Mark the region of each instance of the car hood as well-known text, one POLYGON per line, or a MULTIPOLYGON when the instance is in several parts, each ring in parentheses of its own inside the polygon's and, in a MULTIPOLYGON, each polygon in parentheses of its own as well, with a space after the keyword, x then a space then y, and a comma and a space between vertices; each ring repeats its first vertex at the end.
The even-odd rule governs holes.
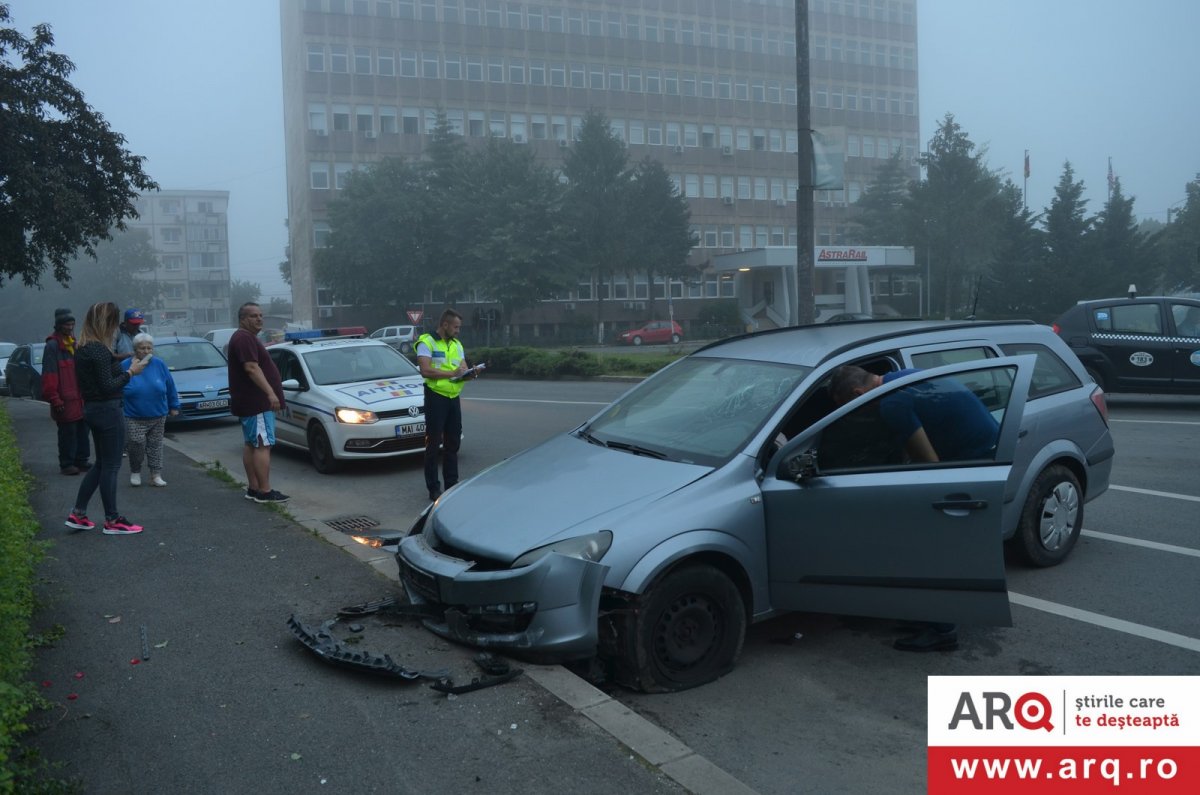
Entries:
POLYGON ((388 403, 395 403, 400 406, 408 406, 415 400, 419 403, 423 401, 424 384, 419 375, 415 375, 390 379, 370 380, 344 384, 323 385, 318 388, 341 406, 369 408, 374 411, 388 410, 388 403))
POLYGON ((500 463, 463 483, 443 496, 430 517, 437 538, 457 548, 509 563, 526 552, 552 542, 603 529, 613 530, 627 512, 644 510, 647 505, 713 471, 710 467, 662 460, 604 448, 570 435, 561 435, 500 463))
POLYGON ((226 367, 206 367, 206 368, 170 372, 178 392, 215 391, 228 388, 228 372, 226 367))

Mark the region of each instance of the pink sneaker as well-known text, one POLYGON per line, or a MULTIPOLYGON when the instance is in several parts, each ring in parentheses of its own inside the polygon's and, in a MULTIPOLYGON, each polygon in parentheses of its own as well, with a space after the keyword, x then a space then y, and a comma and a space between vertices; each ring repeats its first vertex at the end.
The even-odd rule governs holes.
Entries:
POLYGON ((65 523, 67 527, 77 530, 90 530, 96 527, 95 523, 90 520, 83 512, 72 512, 68 517, 65 523))
POLYGON ((132 523, 124 517, 120 516, 115 519, 105 521, 104 527, 102 533, 109 535, 117 535, 136 534, 143 531, 143 527, 132 523))

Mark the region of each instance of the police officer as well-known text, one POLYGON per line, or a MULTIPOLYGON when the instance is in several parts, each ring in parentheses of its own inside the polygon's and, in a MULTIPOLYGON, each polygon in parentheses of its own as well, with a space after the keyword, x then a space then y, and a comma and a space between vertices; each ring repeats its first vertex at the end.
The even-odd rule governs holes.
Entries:
POLYGON ((462 343, 457 339, 462 323, 462 315, 454 309, 448 308, 443 311, 435 334, 422 334, 416 343, 417 362, 425 383, 424 395, 426 426, 425 479, 430 499, 435 500, 442 494, 443 488, 438 479, 438 452, 441 447, 444 488, 449 489, 459 481, 457 457, 462 433, 462 417, 459 396, 463 388, 463 378, 477 376, 483 365, 469 370, 462 343))

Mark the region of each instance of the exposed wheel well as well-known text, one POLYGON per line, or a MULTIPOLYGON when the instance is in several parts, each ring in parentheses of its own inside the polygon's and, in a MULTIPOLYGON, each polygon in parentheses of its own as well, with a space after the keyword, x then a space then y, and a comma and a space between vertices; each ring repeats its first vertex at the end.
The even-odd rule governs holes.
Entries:
POLYGON ((737 561, 731 557, 722 553, 713 551, 703 551, 677 560, 659 573, 654 580, 655 585, 671 573, 681 568, 695 564, 707 564, 719 570, 731 580, 740 593, 746 613, 748 623, 754 614, 753 593, 748 575, 737 561))

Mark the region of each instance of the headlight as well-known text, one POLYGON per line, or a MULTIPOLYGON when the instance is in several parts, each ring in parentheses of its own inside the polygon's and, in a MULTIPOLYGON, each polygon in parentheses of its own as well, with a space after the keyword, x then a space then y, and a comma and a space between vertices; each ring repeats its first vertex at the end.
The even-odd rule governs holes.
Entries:
POLYGON ((350 424, 372 424, 378 422, 378 417, 374 412, 367 410, 361 410, 352 408, 338 407, 334 413, 339 422, 350 424))
POLYGON ((531 565, 552 552, 592 562, 598 562, 603 557, 611 546, 612 536, 611 531, 605 530, 596 533, 564 540, 539 548, 530 551, 521 556, 512 564, 513 569, 531 565))

